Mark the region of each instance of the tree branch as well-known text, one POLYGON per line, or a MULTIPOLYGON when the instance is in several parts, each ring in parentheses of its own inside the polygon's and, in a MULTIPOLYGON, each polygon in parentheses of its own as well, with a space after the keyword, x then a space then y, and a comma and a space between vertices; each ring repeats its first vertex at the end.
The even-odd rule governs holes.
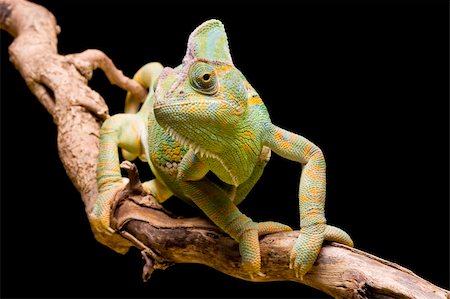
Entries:
MULTIPOLYGON (((108 116, 107 106, 101 96, 86 85, 94 69, 101 68, 110 81, 142 98, 146 92, 142 87, 122 74, 105 54, 97 50, 88 50, 82 53, 63 56, 57 53, 57 35, 60 30, 53 15, 43 7, 23 0, 0 0, 0 26, 15 38, 9 48, 10 60, 23 77, 27 85, 40 102, 53 117, 58 129, 58 150, 67 174, 79 192, 88 213, 97 196, 96 171, 100 122, 108 116)), ((147 280, 154 269, 163 269, 175 263, 199 263, 207 265, 229 275, 246 280, 251 280, 240 267, 240 257, 237 243, 206 219, 198 218, 179 218, 166 211, 150 197, 142 192, 137 172, 133 167, 128 169, 130 176, 130 183, 116 209, 112 220, 116 228, 142 250, 146 261, 143 278, 147 280)), ((262 270, 267 276, 255 277, 252 281, 291 281, 305 284, 318 289, 337 298, 450 298, 450 293, 419 277, 409 270, 356 249, 333 243, 324 246, 316 263, 304 280, 298 280, 288 266, 289 252, 299 232, 272 234, 261 239, 262 270)))

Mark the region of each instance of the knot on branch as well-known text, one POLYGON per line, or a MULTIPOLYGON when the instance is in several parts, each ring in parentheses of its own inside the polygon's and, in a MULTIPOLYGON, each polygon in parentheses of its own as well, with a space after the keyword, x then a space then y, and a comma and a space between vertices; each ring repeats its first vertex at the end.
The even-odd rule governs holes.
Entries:
POLYGON ((141 208, 155 210, 163 212, 168 215, 172 215, 169 211, 165 210, 157 201, 153 195, 146 193, 141 183, 136 165, 128 161, 123 161, 119 167, 126 170, 128 175, 128 183, 118 196, 117 200, 112 208, 111 226, 123 236, 132 242, 135 246, 141 250, 141 254, 144 262, 142 278, 145 282, 150 278, 155 269, 160 269, 164 270, 175 263, 164 257, 157 251, 151 248, 136 238, 125 230, 127 224, 131 221, 148 221, 148 215, 141 209, 127 209, 121 210, 117 208, 122 207, 127 202, 131 202, 141 208), (121 213, 121 211, 126 211, 126 213, 121 213))

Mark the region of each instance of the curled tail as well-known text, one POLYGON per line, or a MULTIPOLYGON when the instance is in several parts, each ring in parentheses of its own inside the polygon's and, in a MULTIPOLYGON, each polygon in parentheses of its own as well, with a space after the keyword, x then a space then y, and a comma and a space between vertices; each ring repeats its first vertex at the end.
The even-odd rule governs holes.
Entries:
MULTIPOLYGON (((158 77, 164 67, 158 62, 152 62, 143 66, 137 71, 133 77, 133 79, 143 86, 143 87, 147 89, 155 87, 158 77)), ((124 108, 125 113, 136 113, 145 99, 141 99, 137 98, 132 94, 128 91, 125 101, 125 110, 124 108)))
MULTIPOLYGON (((159 62, 152 62, 144 65, 137 71, 133 77, 133 79, 147 89, 150 89, 149 95, 151 95, 156 86, 158 79, 163 67, 159 62)), ((126 96, 125 103, 124 112, 134 114, 138 112, 145 99, 140 99, 131 93, 129 91, 126 96)), ((121 150, 123 158, 128 161, 132 161, 138 156, 134 153, 131 153, 123 148, 121 150)))

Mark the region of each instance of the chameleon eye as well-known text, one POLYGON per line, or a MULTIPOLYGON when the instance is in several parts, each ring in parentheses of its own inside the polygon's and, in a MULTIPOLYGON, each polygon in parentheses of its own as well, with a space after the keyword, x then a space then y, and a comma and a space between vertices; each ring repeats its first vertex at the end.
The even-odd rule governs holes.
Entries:
POLYGON ((190 82, 193 88, 199 92, 208 95, 212 95, 216 93, 218 89, 218 84, 216 74, 213 67, 207 63, 201 62, 197 62, 191 66, 189 75, 190 77, 190 82))

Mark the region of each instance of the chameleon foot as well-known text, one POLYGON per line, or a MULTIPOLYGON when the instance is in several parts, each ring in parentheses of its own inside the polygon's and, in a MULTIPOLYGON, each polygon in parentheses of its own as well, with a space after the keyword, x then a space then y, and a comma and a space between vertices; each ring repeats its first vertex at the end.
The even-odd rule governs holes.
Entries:
POLYGON ((88 215, 90 224, 96 240, 104 245, 121 254, 125 254, 133 244, 115 231, 111 226, 111 214, 117 205, 122 199, 127 188, 129 181, 127 178, 123 178, 118 181, 110 183, 105 190, 100 191, 92 210, 88 215))
POLYGON ((240 253, 242 260, 242 267, 246 273, 247 272, 251 279, 253 279, 255 275, 261 275, 261 264, 260 249, 258 235, 258 231, 256 228, 256 223, 253 224, 255 228, 246 231, 242 234, 241 239, 239 246, 240 253))
POLYGON ((353 247, 353 242, 348 234, 336 227, 323 224, 317 224, 301 229, 301 234, 295 243, 290 256, 290 269, 294 270, 297 278, 299 277, 303 280, 304 275, 311 269, 319 254, 324 240, 337 242, 353 247))
POLYGON ((261 271, 261 262, 259 240, 258 236, 261 236, 274 233, 292 231, 292 230, 289 226, 275 222, 270 221, 266 222, 262 222, 258 223, 252 222, 247 230, 242 234, 239 248, 242 259, 242 266, 244 270, 248 273, 251 279, 253 279, 255 275, 262 276, 266 276, 261 271))
POLYGON ((311 269, 318 256, 325 238, 325 234, 324 232, 326 228, 326 224, 317 224, 301 229, 301 234, 295 243, 290 256, 290 269, 293 269, 297 278, 303 279, 304 275, 311 269))

